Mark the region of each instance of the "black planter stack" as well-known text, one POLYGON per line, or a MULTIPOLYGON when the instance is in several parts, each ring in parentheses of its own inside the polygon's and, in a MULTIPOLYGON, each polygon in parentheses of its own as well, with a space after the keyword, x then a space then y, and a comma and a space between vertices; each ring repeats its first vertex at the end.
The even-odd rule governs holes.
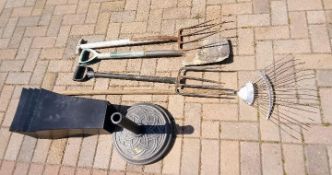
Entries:
POLYGON ((20 101, 18 105, 16 113, 9 131, 17 132, 39 138, 60 138, 72 136, 76 136, 89 135, 113 131, 113 126, 108 118, 106 118, 114 109, 107 101, 74 97, 61 95, 44 89, 28 89, 24 88, 21 94, 20 101))

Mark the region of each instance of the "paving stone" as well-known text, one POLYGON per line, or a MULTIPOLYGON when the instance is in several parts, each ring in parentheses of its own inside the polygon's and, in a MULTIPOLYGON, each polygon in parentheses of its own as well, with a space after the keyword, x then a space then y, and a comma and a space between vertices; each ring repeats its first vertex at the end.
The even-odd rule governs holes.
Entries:
POLYGON ((321 24, 326 22, 325 14, 324 11, 307 11, 307 19, 309 24, 321 24))
POLYGON ((285 172, 288 175, 304 175, 305 173, 305 167, 303 153, 303 149, 302 145, 298 145, 284 144, 283 147, 284 162, 285 172))
POLYGON ((300 143, 302 140, 301 127, 305 127, 305 126, 294 124, 285 123, 280 125, 280 129, 282 140, 285 143, 300 143))
POLYGON ((95 28, 95 34, 105 34, 107 31, 108 27, 109 19, 111 15, 108 13, 103 13, 99 14, 99 15, 95 28))
POLYGON ((255 28, 255 36, 257 40, 261 40, 280 39, 285 39, 289 38, 289 31, 288 26, 276 26, 274 27, 265 27, 255 28))
POLYGON ((6 83, 11 84, 28 84, 29 80, 30 80, 31 74, 30 72, 10 72, 8 75, 6 82, 6 83))
POLYGON ((138 1, 139 0, 128 0, 127 2, 126 0, 125 8, 123 9, 128 10, 136 10, 137 9, 138 1))
POLYGON ((17 48, 19 47, 24 34, 25 28, 23 27, 16 27, 16 28, 8 46, 10 48, 17 48))
POLYGON ((326 25, 310 25, 309 27, 310 31, 312 48, 314 52, 320 52, 318 53, 327 52, 331 52, 331 48, 328 34, 326 29, 326 25))
POLYGON ((234 56, 232 64, 228 64, 224 66, 224 70, 232 70, 230 71, 239 70, 254 70, 255 68, 255 57, 253 56, 234 56))
POLYGON ((330 54, 303 54, 299 55, 295 55, 295 59, 300 59, 298 60, 305 63, 296 67, 298 69, 332 69, 332 59, 331 61, 332 55, 330 54))
MULTIPOLYGON (((317 71, 317 82, 319 86, 332 86, 332 72, 328 70, 319 70, 321 71, 317 71)), ((322 95, 321 94, 321 98, 325 96, 326 95, 328 94, 320 92, 322 95)))
POLYGON ((56 7, 55 5, 54 15, 58 15, 69 14, 75 13, 76 9, 76 5, 57 5, 56 7))
POLYGON ((197 0, 193 0, 192 3, 191 7, 192 6, 191 10, 190 14, 191 12, 191 17, 194 18, 201 18, 205 16, 206 8, 205 9, 206 5, 206 1, 197 0))
POLYGON ((244 2, 246 3, 242 3, 226 4, 222 5, 222 15, 234 15, 247 14, 251 14, 252 12, 252 4, 248 2, 244 2))
POLYGON ((175 141, 175 142, 171 150, 170 151, 163 160, 163 166, 162 173, 165 174, 179 174, 180 172, 181 151, 182 143, 182 138, 180 138, 178 137, 175 141))
POLYGON ((23 139, 23 135, 21 134, 16 133, 12 133, 9 141, 5 155, 4 154, 4 159, 7 160, 11 160, 15 161, 17 158, 18 154, 20 150, 23 139))
POLYGON ((13 175, 17 175, 26 174, 28 173, 29 165, 30 164, 24 163, 17 163, 15 167, 15 169, 13 173, 13 175))
POLYGON ((24 34, 25 37, 30 37, 41 36, 45 36, 47 31, 47 27, 45 26, 34 26, 30 27, 27 27, 24 34))
POLYGON ((111 156, 112 144, 112 138, 110 134, 102 134, 104 135, 100 135, 98 139, 98 145, 96 151, 96 153, 93 166, 95 168, 108 169, 109 164, 111 156))
POLYGON ((122 171, 126 169, 126 162, 120 155, 115 148, 114 150, 113 148, 111 161, 110 165, 110 169, 113 170, 122 171))
POLYGON ((32 43, 32 38, 23 38, 21 42, 21 44, 17 52, 16 59, 26 59, 30 50, 30 47, 32 43))
POLYGON ((14 59, 16 55, 17 51, 17 49, 1 49, 0 52, 0 60, 9 59, 14 59))
POLYGON ((162 166, 162 162, 160 161, 150 164, 146 165, 144 165, 144 173, 161 173, 162 166))
POLYGON ((103 2, 100 8, 100 11, 103 12, 112 11, 110 12, 117 11, 122 11, 124 9, 125 3, 124 1, 115 1, 111 2, 103 2))
POLYGON ((62 48, 45 48, 41 50, 40 57, 42 59, 61 59, 63 55, 64 51, 64 49, 62 48))
POLYGON ((331 102, 332 90, 331 88, 320 88, 319 94, 320 93, 321 106, 323 114, 323 121, 326 123, 332 123, 332 109, 330 107, 331 102))
POLYGON ((332 127, 330 126, 311 126, 310 130, 303 132, 304 138, 305 143, 320 144, 331 144, 331 142, 332 142, 330 138, 332 137, 332 127))
MULTIPOLYGON (((202 137, 205 138, 218 139, 219 137, 220 130, 219 123, 218 121, 203 121, 202 124, 202 137)), ((196 128, 195 129, 196 131, 196 128)))
POLYGON ((29 170, 29 174, 27 175, 42 175, 44 167, 43 165, 39 164, 31 164, 29 170))
POLYGON ((0 171, 0 174, 3 175, 8 175, 13 173, 15 166, 15 162, 11 161, 3 161, 2 164, 0 171))
POLYGON ((94 164, 93 163, 95 152, 96 146, 98 138, 98 136, 94 135, 93 136, 85 137, 82 142, 81 149, 79 157, 78 166, 81 167, 90 167, 94 164))
POLYGON ((64 15, 62 21, 62 25, 68 25, 79 24, 83 24, 85 20, 85 15, 81 14, 72 14, 68 15, 64 15))
MULTIPOLYGON (((201 116, 202 106, 201 104, 193 103, 186 103, 185 106, 184 110, 185 112, 185 119, 184 123, 185 125, 189 125, 195 128, 193 133, 187 136, 189 137, 200 137, 201 129, 200 131, 201 123, 201 116)), ((173 102, 175 102, 174 100, 173 102)))
POLYGON ((162 10, 158 10, 160 9, 156 10, 151 10, 150 13, 147 29, 148 32, 159 32, 161 28, 162 14, 162 10))
POLYGON ((239 143, 235 141, 221 141, 220 144, 220 174, 231 175, 239 175, 240 173, 240 163, 239 156, 240 158, 239 147, 239 143))
POLYGON ((219 18, 221 15, 221 7, 216 5, 217 6, 207 6, 206 11, 206 20, 210 20, 219 18))
POLYGON ((268 141, 279 141, 280 137, 279 136, 279 128, 277 124, 277 123, 272 122, 266 119, 261 117, 260 120, 260 126, 261 140, 268 141))
POLYGON ((306 161, 308 174, 329 174, 329 164, 327 154, 326 147, 322 145, 307 145, 305 148, 306 157, 306 161))
POLYGON ((178 71, 181 66, 181 63, 179 59, 174 59, 170 60, 164 59, 158 59, 157 64, 157 71, 178 71))
POLYGON ((24 139, 18 156, 18 161, 26 162, 30 162, 32 159, 32 158, 34 151, 37 140, 36 138, 32 137, 26 135, 25 137, 24 135, 24 139))
POLYGON ((173 34, 175 31, 175 20, 162 20, 161 29, 161 34, 173 34))
POLYGON ((221 122, 221 138, 224 139, 229 139, 248 140, 257 140, 258 138, 258 128, 256 123, 237 123, 225 122, 221 122))
POLYGON ((40 49, 30 49, 28 56, 25 61, 24 65, 22 69, 24 71, 33 71, 35 67, 40 53, 40 49))
POLYGON ((59 165, 46 165, 44 171, 43 175, 57 175, 59 171, 60 167, 59 165))
POLYGON ((64 154, 62 162, 63 165, 76 166, 76 165, 78 158, 79 153, 82 140, 80 137, 76 137, 78 138, 68 138, 66 147, 64 151, 64 154))
POLYGON ((5 153, 7 145, 9 141, 11 134, 7 128, 1 128, 0 131, 0 158, 2 159, 5 153))
POLYGON ((273 62, 273 53, 272 42, 270 41, 258 41, 256 45, 256 68, 259 69, 263 69, 267 66, 272 64, 273 62))
POLYGON ((10 39, 0 39, 0 49, 3 49, 8 47, 10 39))
POLYGON ((332 2, 328 0, 323 0, 324 8, 327 9, 332 9, 332 2))
POLYGON ((3 33, 2 38, 10 38, 14 32, 16 25, 18 22, 18 18, 10 18, 8 21, 3 33))
POLYGON ((304 3, 303 4, 301 0, 290 0, 286 1, 288 2, 288 10, 291 11, 309 10, 317 10, 322 9, 322 5, 321 1, 317 0, 309 0, 304 3))
POLYGON ((267 14, 256 14, 252 15, 239 15, 238 18, 237 23, 238 21, 238 27, 249 27, 262 26, 266 26, 270 25, 270 16, 267 14))
POLYGON ((239 54, 242 55, 250 55, 254 54, 254 33, 252 29, 238 29, 238 38, 239 46, 238 44, 239 54))
POLYGON ((87 0, 80 0, 77 6, 76 13, 78 14, 87 13, 89 8, 89 1, 87 0))
POLYGON ((167 8, 169 9, 165 9, 163 13, 163 19, 174 19, 189 18, 190 16, 190 8, 167 8))
POLYGON ((71 26, 61 26, 59 30, 59 32, 55 45, 57 47, 65 47, 68 37, 68 36, 70 32, 71 26))
POLYGON ((7 109, 7 113, 6 111, 5 117, 2 123, 2 126, 5 127, 9 127, 11 124, 15 114, 19 100, 17 99, 12 99, 9 104, 9 105, 7 109))
POLYGON ((55 37, 35 37, 33 40, 31 47, 32 48, 48 48, 53 47, 56 39, 55 37))
POLYGON ((185 138, 183 141, 183 145, 181 169, 181 174, 185 175, 186 174, 194 175, 195 174, 199 174, 200 164, 200 140, 198 139, 189 139, 185 138))
POLYGON ((136 15, 136 21, 145 21, 147 20, 149 16, 149 12, 151 1, 152 0, 139 0, 138 3, 136 15))
POLYGON ((204 119, 221 120, 235 121, 238 120, 238 114, 237 105, 233 104, 204 104, 203 107, 203 112, 202 114, 204 119))
POLYGON ((121 28, 121 32, 124 33, 144 33, 146 30, 146 26, 147 26, 146 22, 133 22, 129 23, 123 23, 121 28))
POLYGON ((48 72, 70 72, 72 68, 73 62, 74 61, 66 60, 51 60, 48 67, 48 72))
POLYGON ((33 155, 32 162, 44 163, 46 161, 49 149, 51 144, 51 140, 45 139, 38 139, 37 142, 35 150, 33 155))
POLYGON ((77 168, 76 170, 76 174, 79 175, 90 175, 91 174, 90 170, 91 171, 90 169, 81 168, 77 168))
POLYGON ((30 83, 31 84, 39 85, 42 84, 42 83, 44 76, 45 73, 48 65, 48 61, 38 61, 36 65, 35 69, 31 78, 30 83))
POLYGON ((275 1, 271 2, 271 9, 272 25, 281 25, 288 24, 288 18, 287 13, 286 2, 278 1, 275 1))
POLYGON ((17 23, 17 26, 21 27, 32 26, 36 26, 38 24, 40 17, 38 16, 33 16, 29 17, 20 17, 17 23))
POLYGON ((173 96, 169 96, 169 100, 168 109, 170 113, 171 113, 174 118, 180 118, 178 119, 184 118, 183 109, 184 111, 184 97, 179 95, 175 95, 173 96))
POLYGON ((12 94, 14 90, 14 86, 9 86, 7 85, 3 87, 1 92, 0 99, 0 111, 6 111, 7 108, 12 96, 12 94))
POLYGON ((268 13, 270 12, 269 1, 267 0, 253 0, 253 5, 254 13, 268 13))
POLYGON ((151 9, 161 9, 172 8, 177 6, 177 1, 169 1, 169 2, 161 0, 152 0, 151 3, 151 9))
POLYGON ((219 141, 217 140, 202 140, 201 143, 202 147, 201 158, 201 174, 219 174, 219 153, 218 155, 219 150, 214 149, 219 147, 219 141))
POLYGON ((59 175, 74 175, 75 173, 75 168, 71 167, 61 166, 61 168, 59 172, 59 175))
POLYGON ((291 37, 294 38, 307 38, 308 36, 308 29, 306 17, 304 12, 289 12, 289 17, 290 27, 291 37))
POLYGON ((50 147, 47 159, 47 163, 52 164, 61 164, 61 163, 63 156, 66 144, 67 139, 56 139, 58 140, 53 140, 50 146, 50 147))
POLYGON ((263 174, 267 174, 276 175, 283 174, 282 160, 281 151, 280 145, 278 144, 263 143, 262 146, 262 166, 263 174))
POLYGON ((93 34, 94 32, 94 25, 90 25, 86 24, 87 25, 73 25, 71 29, 70 35, 86 35, 93 34))
POLYGON ((262 174, 260 167, 261 162, 260 161, 260 155, 259 144, 254 142, 241 142, 240 145, 240 154, 241 174, 245 175, 249 175, 254 174, 258 175, 262 174))
POLYGON ((310 41, 306 39, 299 39, 297 40, 277 40, 273 42, 274 48, 274 52, 277 53, 281 53, 279 54, 286 53, 309 53, 310 51, 310 41))

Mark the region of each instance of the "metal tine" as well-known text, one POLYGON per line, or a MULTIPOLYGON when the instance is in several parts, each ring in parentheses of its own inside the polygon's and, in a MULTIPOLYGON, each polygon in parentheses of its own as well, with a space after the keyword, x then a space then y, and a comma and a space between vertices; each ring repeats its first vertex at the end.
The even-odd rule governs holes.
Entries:
POLYGON ((225 84, 225 83, 213 80, 201 78, 188 76, 181 76, 180 79, 189 80, 195 80, 205 82, 207 82, 219 84, 225 84))
POLYGON ((219 86, 209 85, 203 85, 187 84, 179 84, 180 87, 195 88, 200 89, 204 89, 219 90, 226 91, 230 91, 233 93, 226 93, 229 94, 235 94, 235 91, 230 89, 223 88, 219 86))
MULTIPOLYGON (((222 22, 210 24, 204 26, 194 27, 193 27, 189 29, 200 28, 204 28, 199 30, 198 30, 191 33, 185 34, 181 34, 181 37, 185 37, 197 35, 201 32, 204 31, 208 30, 215 27, 220 26, 224 24, 229 23, 229 21, 224 21, 222 22)), ((201 34, 203 34, 202 32, 201 34)))

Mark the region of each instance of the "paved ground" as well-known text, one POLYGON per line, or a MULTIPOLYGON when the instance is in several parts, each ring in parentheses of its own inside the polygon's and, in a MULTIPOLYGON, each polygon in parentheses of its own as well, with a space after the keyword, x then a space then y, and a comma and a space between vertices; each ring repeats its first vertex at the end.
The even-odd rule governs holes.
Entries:
MULTIPOLYGON (((331 53, 332 31, 332 0, 161 0, 121 0, 117 1, 89 0, 9 0, 0 0, 0 125, 0 174, 95 174, 227 174, 232 175, 241 174, 256 175, 260 174, 271 175, 277 174, 298 175, 302 174, 319 175, 332 174, 332 105, 332 57, 331 53), (76 89, 106 89, 115 87, 128 88, 140 86, 159 88, 168 86, 156 84, 108 80, 101 79, 84 83, 76 83, 71 80, 73 69, 76 63, 73 58, 75 42, 82 36, 91 41, 155 34, 176 34, 179 27, 193 24, 220 16, 224 20, 234 20, 233 26, 236 30, 225 32, 225 36, 239 36, 234 40, 234 62, 227 68, 238 72, 220 74, 220 78, 231 88, 237 88, 259 69, 268 64, 278 57, 291 53, 298 59, 305 61, 304 68, 313 69, 317 80, 312 84, 320 96, 320 110, 307 130, 293 122, 295 138, 289 136, 279 125, 258 117, 257 112, 237 100, 212 100, 175 96, 98 96, 93 98, 106 99, 113 103, 130 104, 144 101, 157 103, 169 109, 179 125, 190 125, 194 127, 194 133, 186 135, 179 135, 172 150, 163 160, 149 166, 135 166, 128 164, 121 159, 111 144, 111 135, 97 135, 89 137, 52 140, 43 140, 8 132, 14 114, 22 87, 41 87, 53 90, 76 89)), ((147 59, 109 61, 93 67, 100 71, 112 71, 159 75, 175 76, 183 58, 147 59)), ((133 49, 155 49, 175 47, 171 46, 138 47, 133 49)))

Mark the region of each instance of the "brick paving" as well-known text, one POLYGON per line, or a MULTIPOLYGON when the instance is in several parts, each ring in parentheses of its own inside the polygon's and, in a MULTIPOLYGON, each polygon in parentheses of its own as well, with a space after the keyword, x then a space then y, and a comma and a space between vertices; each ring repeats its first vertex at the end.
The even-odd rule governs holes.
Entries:
MULTIPOLYGON (((208 174, 277 175, 281 174, 294 175, 332 175, 332 77, 332 0, 168 0, 23 0, 0 0, 0 162, 0 175, 19 174, 41 175, 46 174, 65 175, 74 174, 110 175, 121 174, 208 174), (76 64, 74 52, 76 43, 82 36, 91 41, 164 34, 176 36, 178 28, 214 18, 235 21, 231 26, 236 30, 224 32, 224 36, 238 35, 233 41, 234 62, 224 67, 238 72, 217 75, 228 87, 237 89, 260 69, 286 54, 293 54, 296 58, 306 63, 296 68, 312 69, 316 77, 316 81, 310 83, 311 88, 317 89, 320 101, 318 111, 312 116, 313 120, 300 119, 310 124, 307 129, 293 123, 288 127, 277 125, 258 116, 257 111, 238 100, 204 99, 169 95, 96 96, 92 98, 109 100, 113 103, 130 105, 139 102, 152 102, 167 108, 174 117, 179 125, 190 125, 195 128, 192 134, 178 136, 172 149, 164 159, 151 165, 135 166, 126 163, 111 144, 112 135, 97 135, 81 138, 68 138, 55 140, 37 139, 8 131, 17 106, 20 92, 23 87, 40 87, 52 90, 93 89, 99 90, 116 87, 128 89, 139 86, 157 88, 167 88, 171 86, 158 84, 101 79, 79 84, 71 80, 73 70, 76 64)), ((148 60, 141 59, 105 61, 92 67, 99 71, 111 71, 164 76, 175 76, 183 58, 159 58, 148 60)), ((130 50, 176 48, 176 44, 168 45, 135 47, 130 50)), ((118 48, 120 52, 130 48, 118 48)))

